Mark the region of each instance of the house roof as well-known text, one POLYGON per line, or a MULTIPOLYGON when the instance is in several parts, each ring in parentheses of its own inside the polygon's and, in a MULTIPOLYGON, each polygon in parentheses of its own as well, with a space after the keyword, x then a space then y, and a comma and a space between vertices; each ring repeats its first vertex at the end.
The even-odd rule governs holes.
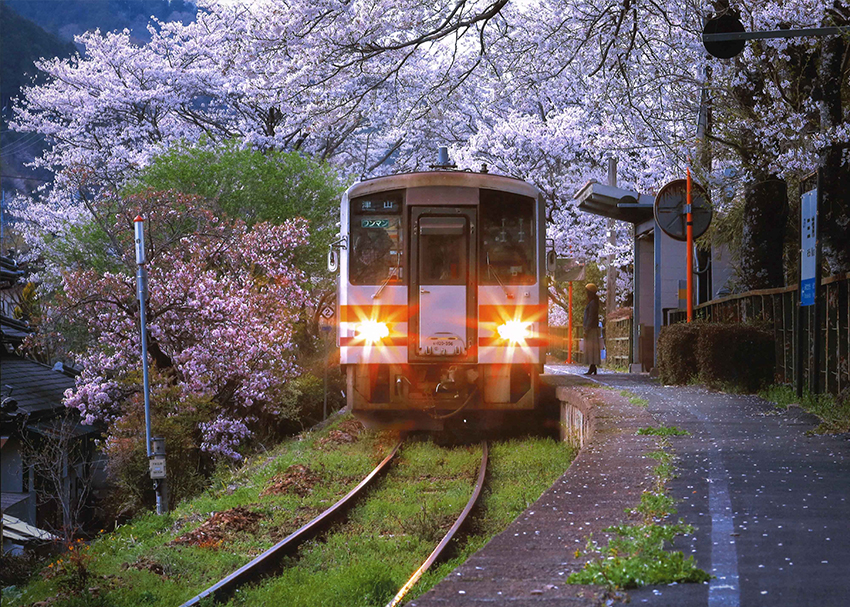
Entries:
POLYGON ((0 495, 0 508, 4 511, 29 498, 29 494, 25 492, 2 492, 0 495))
POLYGON ((19 411, 24 411, 30 414, 55 409, 63 406, 62 402, 65 390, 75 387, 74 379, 45 365, 16 356, 2 355, 0 359, 0 376, 2 376, 3 396, 9 396, 16 401, 19 411), (11 387, 12 391, 10 396, 7 386, 11 387))
POLYGON ((4 256, 0 256, 0 285, 7 287, 14 285, 22 279, 25 273, 18 265, 14 259, 4 256))
POLYGON ((24 542, 36 540, 44 541, 57 540, 61 538, 47 531, 35 527, 7 514, 3 514, 2 518, 3 532, 3 537, 15 541, 24 542))
POLYGON ((19 345, 25 339, 27 335, 34 331, 27 323, 4 315, 0 315, 0 338, 3 343, 10 343, 14 345, 19 345))

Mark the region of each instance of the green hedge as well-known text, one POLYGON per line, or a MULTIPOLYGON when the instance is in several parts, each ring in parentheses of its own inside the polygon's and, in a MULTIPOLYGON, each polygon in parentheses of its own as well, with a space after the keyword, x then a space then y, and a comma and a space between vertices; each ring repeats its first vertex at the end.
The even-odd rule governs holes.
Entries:
POLYGON ((754 392, 774 382, 775 366, 775 345, 773 333, 749 324, 725 323, 693 323, 672 325, 662 328, 658 343, 659 378, 665 383, 680 384, 696 379, 712 387, 754 392))
POLYGON ((662 382, 666 384, 686 384, 697 372, 697 355, 698 325, 680 323, 662 327, 657 344, 658 350, 657 354, 659 375, 662 382))

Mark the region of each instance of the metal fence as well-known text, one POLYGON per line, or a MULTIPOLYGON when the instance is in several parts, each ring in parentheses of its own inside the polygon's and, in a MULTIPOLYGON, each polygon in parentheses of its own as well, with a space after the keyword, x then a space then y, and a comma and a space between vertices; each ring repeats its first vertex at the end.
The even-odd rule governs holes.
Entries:
MULTIPOLYGON (((814 355, 811 332, 814 321, 814 306, 808 306, 803 315, 801 326, 797 327, 797 309, 799 304, 798 285, 790 287, 753 291, 708 302, 694 308, 694 318, 717 322, 761 322, 774 332, 776 347, 776 382, 794 385, 798 361, 795 356, 797 339, 803 340, 805 354, 800 362, 803 368, 804 385, 811 388, 813 384, 814 355)), ((818 303, 820 319, 821 345, 819 354, 821 390, 836 395, 850 385, 850 363, 848 359, 848 346, 850 342, 850 274, 844 274, 823 279, 818 303)), ((669 323, 685 322, 686 310, 676 310, 669 313, 669 323)))

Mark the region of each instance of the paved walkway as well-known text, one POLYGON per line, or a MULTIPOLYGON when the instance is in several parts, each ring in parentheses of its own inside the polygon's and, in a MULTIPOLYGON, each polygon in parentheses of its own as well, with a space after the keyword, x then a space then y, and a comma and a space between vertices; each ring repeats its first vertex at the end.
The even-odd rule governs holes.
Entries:
MULTIPOLYGON (((644 376, 601 372, 593 381, 637 394, 650 402, 646 409, 628 405, 615 391, 579 387, 598 402, 596 438, 559 481, 510 527, 428 593, 411 603, 420 607, 458 605, 600 605, 599 594, 590 589, 567 586, 560 581, 581 565, 570 553, 585 536, 622 517, 623 505, 634 505, 648 481, 648 471, 655 462, 640 456, 653 448, 649 437, 634 437, 635 428, 652 422, 689 430, 691 436, 671 438, 678 461, 678 478, 670 483, 671 494, 679 500, 679 516, 698 529, 693 537, 678 539, 675 548, 694 555, 698 565, 716 576, 709 584, 652 587, 629 592, 631 603, 654 606, 813 606, 824 607, 850 605, 850 436, 811 436, 817 420, 795 408, 783 412, 757 397, 716 393, 697 387, 663 387, 644 376)), ((583 367, 547 366, 548 373, 564 376, 559 382, 575 383, 583 367)))
POLYGON ((830 436, 812 435, 819 420, 796 407, 783 411, 755 396, 729 395, 694 386, 663 387, 643 376, 612 374, 598 377, 600 382, 635 393, 649 401, 649 412, 663 424, 688 430, 692 435, 672 439, 678 462, 678 477, 670 485, 672 495, 680 501, 679 516, 698 529, 689 549, 700 566, 717 577, 707 587, 687 585, 646 589, 630 592, 632 603, 656 606, 706 605, 716 606, 850 606, 850 435, 830 436))

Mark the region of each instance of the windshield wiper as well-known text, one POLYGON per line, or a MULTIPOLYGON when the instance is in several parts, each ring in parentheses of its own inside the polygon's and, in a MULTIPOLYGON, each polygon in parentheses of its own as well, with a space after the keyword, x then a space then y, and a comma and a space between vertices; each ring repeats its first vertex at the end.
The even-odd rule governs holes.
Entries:
MULTIPOLYGON (((373 300, 374 299, 378 298, 382 292, 394 275, 393 273, 389 273, 387 277, 376 292, 372 296, 373 300)), ((396 271, 397 273, 397 268, 396 271)))
POLYGON ((490 261, 489 252, 485 253, 488 270, 495 278, 497 282, 504 292, 507 298, 510 299, 514 296, 509 292, 504 284, 499 277, 498 273, 492 265, 490 261))

